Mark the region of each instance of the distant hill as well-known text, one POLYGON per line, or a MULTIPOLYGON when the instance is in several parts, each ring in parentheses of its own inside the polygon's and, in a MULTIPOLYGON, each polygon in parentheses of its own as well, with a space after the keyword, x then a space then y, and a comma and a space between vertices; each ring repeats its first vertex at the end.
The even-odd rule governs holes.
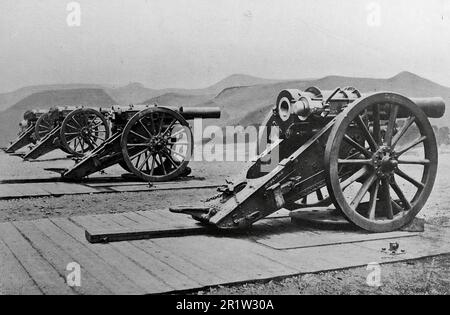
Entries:
POLYGON ((215 97, 215 94, 197 95, 184 94, 171 92, 170 93, 166 93, 162 95, 154 97, 143 102, 143 104, 157 104, 160 106, 192 106, 201 103, 203 103, 215 97))
POLYGON ((171 98, 171 95, 181 95, 186 96, 186 100, 190 99, 188 95, 203 95, 218 94, 224 89, 232 87, 247 86, 251 86, 263 84, 268 84, 281 81, 279 80, 270 80, 242 74, 235 74, 229 76, 218 82, 210 86, 204 88, 196 89, 169 88, 165 89, 151 89, 146 87, 139 83, 131 83, 122 87, 105 89, 111 96, 121 104, 134 103, 144 103, 151 99, 164 95, 163 100, 167 100, 171 98))
POLYGON ((117 103, 107 94, 101 89, 83 88, 81 89, 68 89, 45 91, 33 93, 6 110, 0 113, 0 146, 6 146, 10 140, 15 139, 18 131, 18 124, 23 118, 23 114, 27 109, 40 108, 44 109, 54 106, 73 106, 77 105, 94 106, 110 106, 117 103))
POLYGON ((54 85, 40 85, 25 87, 19 89, 11 92, 5 93, 0 93, 0 112, 10 107, 31 94, 43 91, 54 90, 76 89, 85 88, 103 88, 99 85, 93 84, 56 84, 54 85))
MULTIPOLYGON (((221 120, 211 120, 208 124, 217 124, 221 126, 238 124, 244 126, 260 124, 273 104, 280 90, 290 88, 305 89, 310 86, 315 86, 323 90, 330 90, 339 87, 353 86, 363 93, 378 91, 391 91, 400 93, 410 97, 441 96, 450 104, 450 88, 438 84, 409 72, 402 72, 393 77, 385 79, 344 77, 334 75, 316 79, 293 80, 287 81, 263 79, 245 75, 232 75, 211 86, 201 89, 150 89, 139 83, 131 83, 125 86, 116 88, 67 90, 49 91, 36 93, 25 98, 6 111, 0 113, 0 145, 6 144, 1 139, 12 139, 16 132, 16 127, 25 109, 31 108, 65 104, 72 105, 83 103, 87 105, 101 105, 137 103, 157 103, 162 106, 168 105, 177 106, 219 106, 222 111, 221 120)), ((431 123, 440 126, 450 126, 450 109, 448 109, 443 119, 432 119, 431 123)))
POLYGON ((235 74, 229 76, 222 80, 208 87, 197 89, 187 89, 177 88, 155 89, 149 88, 138 82, 133 82, 124 86, 114 87, 98 84, 65 84, 41 85, 25 87, 8 93, 0 93, 0 112, 12 106, 18 102, 34 93, 45 91, 50 91, 86 88, 97 88, 104 89, 109 96, 116 101, 117 104, 130 104, 143 103, 150 99, 166 94, 195 95, 203 95, 216 94, 229 87, 240 86, 248 86, 260 84, 267 84, 279 81, 280 80, 270 80, 242 74, 235 74))
POLYGON ((296 81, 284 82, 265 86, 259 86, 236 89, 232 89, 228 94, 223 94, 214 101, 221 105, 229 112, 231 124, 239 124, 244 126, 252 124, 257 124, 261 122, 260 118, 266 116, 260 112, 268 111, 273 104, 280 90, 287 88, 293 88, 304 89, 309 86, 316 86, 323 90, 330 90, 337 87, 354 86, 363 93, 382 91, 390 91, 399 93, 409 97, 419 97, 438 96, 443 97, 447 104, 447 109, 443 118, 431 120, 432 124, 440 126, 450 126, 450 88, 440 85, 409 72, 402 72, 391 78, 385 79, 357 78, 338 76, 328 76, 317 80, 307 81, 296 81), (251 107, 253 109, 243 113, 241 109, 251 107))

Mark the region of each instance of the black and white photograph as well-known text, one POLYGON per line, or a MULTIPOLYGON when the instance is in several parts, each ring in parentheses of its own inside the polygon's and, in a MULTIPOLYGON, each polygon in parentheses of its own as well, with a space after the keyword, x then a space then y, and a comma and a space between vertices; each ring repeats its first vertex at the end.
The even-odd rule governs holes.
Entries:
POLYGON ((0 0, 0 295, 144 295, 168 311, 202 312, 280 311, 301 295, 450 295, 450 60, 450 0, 25 0, 0 0))

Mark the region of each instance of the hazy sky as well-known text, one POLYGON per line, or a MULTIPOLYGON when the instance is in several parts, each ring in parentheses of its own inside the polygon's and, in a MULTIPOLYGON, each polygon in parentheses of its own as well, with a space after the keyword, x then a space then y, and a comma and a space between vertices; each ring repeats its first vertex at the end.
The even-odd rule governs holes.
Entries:
POLYGON ((234 73, 244 73, 262 77, 282 79, 316 77, 333 74, 374 77, 390 77, 403 70, 412 71, 450 87, 450 0, 219 0, 78 0, 81 10, 81 26, 69 27, 67 23, 67 4, 72 1, 60 0, 0 0, 0 91, 6 91, 28 85, 55 83, 97 83, 118 85, 138 81, 149 87, 203 87, 234 73))

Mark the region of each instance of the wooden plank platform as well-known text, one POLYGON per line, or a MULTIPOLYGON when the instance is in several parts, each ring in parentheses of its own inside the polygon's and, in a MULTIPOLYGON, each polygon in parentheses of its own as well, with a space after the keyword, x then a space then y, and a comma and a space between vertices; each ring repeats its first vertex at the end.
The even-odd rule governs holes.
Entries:
POLYGON ((251 230, 233 235, 197 235, 159 238, 103 244, 90 244, 85 237, 85 229, 133 229, 144 225, 161 228, 196 225, 188 216, 173 214, 165 210, 112 214, 108 214, 7 223, 0 223, 0 292, 14 294, 144 294, 175 292, 183 292, 211 286, 276 278, 306 273, 364 266, 372 262, 385 263, 450 253, 450 228, 426 225, 424 233, 413 233, 407 238, 402 234, 390 233, 385 240, 382 234, 362 240, 359 232, 345 231, 333 244, 329 240, 339 235, 339 231, 313 230, 293 224, 282 212, 268 219, 262 220, 251 230), (70 261, 81 265, 81 286, 71 288, 66 285, 67 265, 70 261), (380 250, 395 240, 404 251, 393 254, 380 250), (303 246, 305 238, 310 246, 303 246), (273 242, 270 247, 264 240, 273 242), (280 243, 276 247, 275 240, 280 243))
POLYGON ((92 183, 86 182, 63 182, 59 181, 53 182, 37 182, 33 181, 30 183, 4 183, 0 184, 0 200, 56 196, 67 195, 90 194, 110 193, 133 192, 171 190, 200 189, 216 188, 223 184, 223 182, 207 180, 179 180, 177 181, 151 184, 144 182, 131 182, 127 181, 119 182, 96 182, 92 183))

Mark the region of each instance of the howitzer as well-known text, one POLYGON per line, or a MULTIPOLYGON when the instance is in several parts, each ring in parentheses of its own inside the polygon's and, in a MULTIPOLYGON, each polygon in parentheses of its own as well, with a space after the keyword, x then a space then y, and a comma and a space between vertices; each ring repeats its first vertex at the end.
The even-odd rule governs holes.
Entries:
POLYGON ((69 154, 76 156, 81 156, 94 149, 109 137, 110 132, 107 117, 110 109, 96 108, 91 108, 68 106, 64 107, 60 106, 52 108, 45 113, 41 115, 34 125, 34 138, 38 141, 36 146, 23 157, 26 160, 36 159, 41 156, 54 150, 60 149, 69 154))
POLYGON ((48 113, 48 110, 38 109, 33 110, 29 110, 24 113, 23 118, 19 125, 20 127, 20 131, 17 138, 13 141, 10 144, 5 150, 6 153, 14 153, 18 150, 28 145, 35 144, 37 140, 35 133, 35 128, 36 124, 40 117, 48 113))
POLYGON ((88 154, 72 168, 62 172, 62 177, 69 180, 77 180, 111 166, 118 164, 126 171, 135 175, 139 178, 146 181, 167 181, 179 176, 188 174, 190 170, 187 166, 193 151, 193 136, 187 120, 198 118, 220 118, 220 109, 213 107, 161 107, 154 105, 132 105, 128 106, 113 106, 110 115, 112 136, 88 154))
POLYGON ((363 95, 351 87, 329 91, 321 91, 313 86, 305 90, 284 90, 278 96, 276 105, 265 122, 269 132, 261 138, 261 142, 268 142, 268 146, 244 172, 241 176, 219 189, 219 193, 200 206, 170 208, 172 212, 188 214, 195 219, 222 229, 248 228, 255 222, 282 208, 292 211, 312 206, 334 206, 347 220, 368 231, 379 232, 396 230, 410 223, 424 205, 432 190, 437 170, 438 156, 435 136, 427 116, 435 118, 442 117, 446 108, 442 98, 420 98, 410 99, 397 93, 385 92, 363 95), (270 129, 279 131, 275 137, 270 129), (326 188, 328 197, 323 192, 326 188), (313 199, 313 203, 307 201, 313 199))

